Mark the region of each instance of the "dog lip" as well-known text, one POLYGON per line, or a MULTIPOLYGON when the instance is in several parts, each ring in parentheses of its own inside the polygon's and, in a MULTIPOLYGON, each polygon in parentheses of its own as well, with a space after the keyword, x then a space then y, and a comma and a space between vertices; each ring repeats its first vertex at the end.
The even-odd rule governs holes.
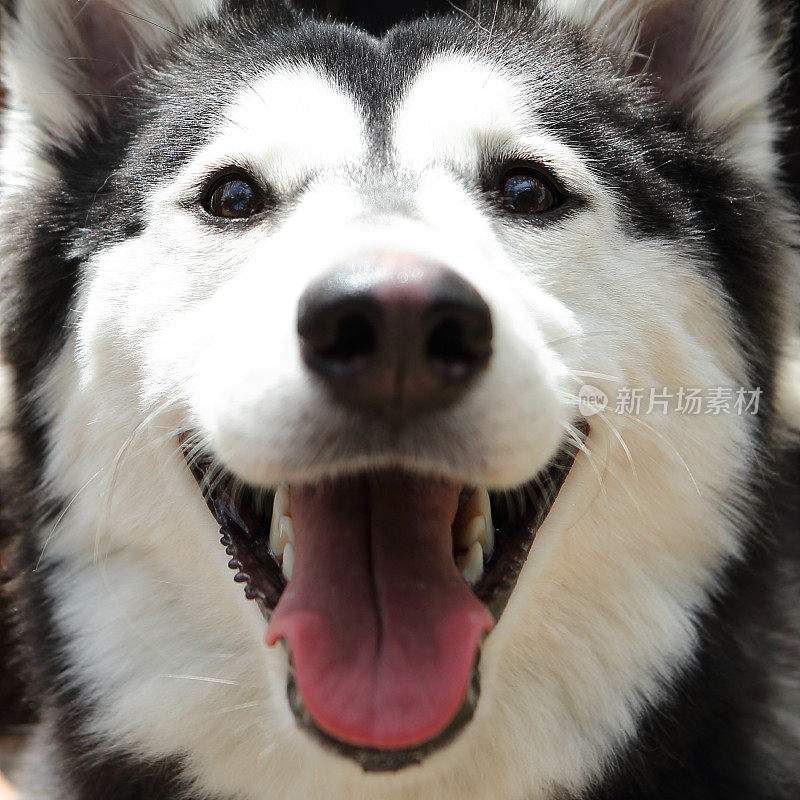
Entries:
POLYGON ((234 581, 244 584, 245 597, 249 600, 255 600, 266 617, 275 608, 287 584, 280 567, 271 554, 268 543, 268 533, 264 536, 263 525, 252 508, 237 502, 234 497, 232 481, 220 477, 210 480, 209 476, 215 473, 213 458, 206 453, 197 451, 190 445, 194 438, 190 432, 181 437, 180 444, 188 465, 198 485, 212 515, 220 526, 220 541, 230 559, 228 566, 235 571, 234 581))

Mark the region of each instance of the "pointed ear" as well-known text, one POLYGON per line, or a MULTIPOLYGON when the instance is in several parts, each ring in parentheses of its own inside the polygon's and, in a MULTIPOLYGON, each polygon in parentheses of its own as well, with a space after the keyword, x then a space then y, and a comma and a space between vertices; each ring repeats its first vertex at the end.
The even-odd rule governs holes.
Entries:
POLYGON ((776 131, 771 109, 779 78, 774 58, 779 48, 780 26, 769 18, 759 0, 541 0, 541 6, 572 22, 576 22, 617 49, 636 54, 630 59, 628 72, 647 75, 669 103, 688 112, 704 132, 720 134, 727 140, 731 154, 746 166, 774 171, 773 147, 776 131))
POLYGON ((5 15, 3 22, 3 57, 4 77, 11 107, 31 116, 37 127, 53 139, 66 139, 83 127, 92 114, 111 108, 115 99, 124 94, 131 77, 153 51, 164 46, 189 26, 215 13, 219 0, 16 0, 16 7, 5 15))

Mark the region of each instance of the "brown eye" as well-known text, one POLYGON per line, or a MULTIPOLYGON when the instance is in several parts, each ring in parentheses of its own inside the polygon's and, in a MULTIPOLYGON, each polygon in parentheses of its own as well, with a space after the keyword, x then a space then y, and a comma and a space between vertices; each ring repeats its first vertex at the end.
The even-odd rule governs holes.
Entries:
POLYGON ((535 169, 528 167, 517 167, 510 170, 503 175, 500 186, 500 192, 504 204, 511 213, 522 215, 539 215, 558 208, 563 202, 563 197, 554 186, 535 169))
POLYGON ((235 174, 227 176, 216 181, 206 195, 203 201, 203 206, 212 216, 230 219, 244 219, 259 213, 266 207, 266 199, 263 192, 258 188, 253 180, 244 175, 235 174))

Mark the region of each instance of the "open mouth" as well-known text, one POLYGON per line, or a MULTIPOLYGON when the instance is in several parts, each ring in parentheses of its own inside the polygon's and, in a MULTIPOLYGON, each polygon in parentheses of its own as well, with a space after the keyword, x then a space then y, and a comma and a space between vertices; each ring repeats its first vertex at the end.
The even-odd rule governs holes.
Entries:
MULTIPOLYGON (((521 490, 501 494, 397 470, 334 478, 318 485, 285 485, 269 490, 251 487, 218 467, 209 454, 190 450, 188 437, 183 448, 191 469, 218 524, 236 581, 243 584, 246 597, 258 603, 268 620, 266 644, 285 643, 289 653, 288 700, 298 722, 324 744, 357 761, 366 771, 394 770, 417 762, 452 739, 472 717, 479 700, 479 646, 505 608, 539 529, 553 505, 582 444, 567 439, 549 465, 521 490)), ((589 426, 582 422, 576 427, 585 439, 589 426)))

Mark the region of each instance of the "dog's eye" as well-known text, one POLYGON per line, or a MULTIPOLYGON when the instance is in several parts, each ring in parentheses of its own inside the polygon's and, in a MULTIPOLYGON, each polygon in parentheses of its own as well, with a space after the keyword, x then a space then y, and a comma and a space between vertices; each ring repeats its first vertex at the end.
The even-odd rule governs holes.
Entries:
POLYGON ((503 203, 507 209, 516 214, 523 215, 539 215, 555 209, 562 205, 564 199, 560 193, 540 172, 533 168, 522 166, 507 171, 503 176, 499 187, 503 203))
POLYGON ((242 174, 233 174, 221 178, 212 184, 203 201, 203 206, 207 212, 214 216, 229 219, 242 219, 250 217, 264 210, 266 203, 265 195, 252 179, 242 174))

